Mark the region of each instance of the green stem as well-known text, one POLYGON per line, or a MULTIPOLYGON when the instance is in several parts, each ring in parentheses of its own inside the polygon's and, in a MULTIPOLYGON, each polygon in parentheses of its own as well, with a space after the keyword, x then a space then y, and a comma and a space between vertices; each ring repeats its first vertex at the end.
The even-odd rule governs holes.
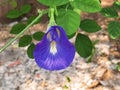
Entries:
POLYGON ((12 39, 6 44, 1 48, 0 49, 0 53, 13 43, 17 38, 21 36, 24 32, 28 30, 28 28, 34 24, 40 17, 48 12, 48 10, 44 11, 42 11, 38 10, 39 15, 29 24, 28 24, 26 28, 24 29, 12 39))
POLYGON ((53 7, 51 7, 49 11, 49 16, 50 14, 49 18, 50 16, 50 21, 48 26, 52 26, 56 25, 54 16, 55 12, 55 8, 53 7))
POLYGON ((74 11, 80 15, 81 14, 81 10, 76 8, 74 8, 74 11))

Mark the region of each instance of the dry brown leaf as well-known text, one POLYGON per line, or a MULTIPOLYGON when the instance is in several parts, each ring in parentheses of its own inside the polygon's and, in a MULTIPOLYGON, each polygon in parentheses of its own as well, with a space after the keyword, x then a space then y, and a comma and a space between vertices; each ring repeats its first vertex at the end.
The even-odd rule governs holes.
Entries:
POLYGON ((106 65, 105 64, 108 60, 108 56, 98 56, 97 59, 97 63, 101 65, 102 66, 106 65))
POLYGON ((103 8, 104 7, 112 6, 112 5, 114 2, 114 0, 101 0, 101 4, 103 8))
POLYGON ((89 80, 87 84, 87 87, 90 88, 96 87, 100 82, 97 80, 89 80))
POLYGON ((44 78, 41 84, 41 85, 43 89, 44 90, 45 86, 47 86, 47 83, 45 79, 44 78))
POLYGON ((106 68, 102 66, 98 66, 92 73, 92 78, 97 78, 99 80, 103 77, 104 73, 108 70, 106 68))
POLYGON ((28 85, 33 82, 32 81, 31 79, 29 80, 27 80, 26 83, 28 85))
POLYGON ((113 88, 105 87, 100 85, 98 86, 91 90, 115 90, 113 88))
POLYGON ((112 78, 113 76, 112 70, 107 70, 104 74, 102 78, 102 80, 108 80, 112 78))
POLYGON ((105 68, 101 68, 97 71, 96 76, 96 78, 101 79, 102 79, 104 75, 107 70, 105 68))

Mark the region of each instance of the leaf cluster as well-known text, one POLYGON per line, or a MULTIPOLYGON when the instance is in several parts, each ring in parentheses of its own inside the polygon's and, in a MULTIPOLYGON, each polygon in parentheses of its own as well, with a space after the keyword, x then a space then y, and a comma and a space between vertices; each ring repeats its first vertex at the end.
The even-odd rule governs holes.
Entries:
MULTIPOLYGON (((97 21, 88 18, 84 19, 81 18, 81 14, 82 12, 93 13, 99 13, 107 18, 115 18, 115 20, 118 20, 119 17, 118 12, 120 9, 120 2, 116 1, 114 2, 112 6, 103 8, 102 9, 100 0, 51 0, 36 0, 40 3, 48 7, 49 8, 55 8, 55 18, 56 24, 64 28, 66 33, 67 34, 69 39, 73 37, 75 37, 75 44, 76 50, 80 56, 85 58, 92 57, 94 53, 92 52, 95 50, 95 46, 94 41, 92 41, 86 33, 95 33, 101 30, 101 26, 97 23, 97 21), (81 31, 85 33, 84 34, 82 33, 81 32, 81 31)), ((35 45, 33 42, 33 40, 35 40, 40 41, 42 38, 44 34, 43 32, 35 32, 34 34, 30 35, 24 35, 20 38, 19 42, 19 46, 21 47, 28 46, 27 52, 29 57, 32 58, 33 58, 33 52, 35 45)), ((119 37, 120 35, 120 22, 118 21, 110 21, 108 25, 108 32, 110 36, 110 37, 114 39, 119 37)), ((30 12, 31 8, 31 6, 29 5, 25 5, 19 10, 16 9, 9 12, 8 11, 7 17, 12 19, 17 18, 25 14, 30 12)), ((27 21, 27 23, 19 23, 13 26, 10 32, 12 34, 18 34, 28 25, 34 20, 36 16, 31 16, 27 21)), ((36 24, 40 22, 40 20, 38 20, 33 24, 36 24)), ((49 17, 49 14, 48 15, 49 17)))

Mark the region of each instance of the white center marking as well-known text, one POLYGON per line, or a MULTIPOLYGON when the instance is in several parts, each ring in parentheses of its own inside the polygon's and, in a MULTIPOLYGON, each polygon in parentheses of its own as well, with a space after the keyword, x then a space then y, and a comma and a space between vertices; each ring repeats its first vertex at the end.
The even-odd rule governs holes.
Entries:
POLYGON ((57 53, 56 44, 55 40, 54 42, 53 40, 50 45, 50 52, 54 55, 57 53))

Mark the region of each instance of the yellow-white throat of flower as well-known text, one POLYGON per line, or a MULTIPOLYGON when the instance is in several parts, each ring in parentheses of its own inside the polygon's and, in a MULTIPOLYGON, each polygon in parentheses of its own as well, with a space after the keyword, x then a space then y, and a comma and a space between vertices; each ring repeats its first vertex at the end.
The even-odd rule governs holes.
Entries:
POLYGON ((54 40, 50 43, 50 54, 51 52, 54 56, 57 52, 56 43, 54 40))

